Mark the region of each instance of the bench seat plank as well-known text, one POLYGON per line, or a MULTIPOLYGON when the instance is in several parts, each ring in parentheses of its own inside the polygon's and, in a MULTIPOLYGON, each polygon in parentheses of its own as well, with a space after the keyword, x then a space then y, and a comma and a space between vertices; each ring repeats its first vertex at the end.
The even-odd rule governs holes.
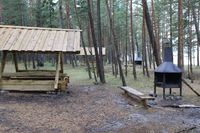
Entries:
POLYGON ((135 95, 142 96, 144 96, 144 94, 130 87, 126 86, 122 86, 121 89, 123 89, 123 90, 135 95))
POLYGON ((149 96, 148 96, 141 92, 137 90, 127 86, 121 86, 120 88, 130 95, 132 97, 136 99, 141 101, 146 108, 147 106, 147 105, 146 101, 149 100, 153 100, 156 98, 149 96))

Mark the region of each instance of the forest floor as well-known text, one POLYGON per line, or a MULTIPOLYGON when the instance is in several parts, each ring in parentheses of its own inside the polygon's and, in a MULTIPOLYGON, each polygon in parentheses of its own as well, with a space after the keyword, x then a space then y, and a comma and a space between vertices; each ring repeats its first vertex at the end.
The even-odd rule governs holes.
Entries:
MULTIPOLYGON (((161 89, 158 92, 158 96, 154 102, 148 102, 153 105, 151 108, 146 109, 141 104, 130 98, 125 96, 123 91, 116 87, 120 85, 120 80, 112 77, 106 74, 107 80, 107 84, 103 85, 93 85, 93 81, 88 80, 86 72, 79 68, 75 68, 68 71, 71 81, 70 85, 66 92, 57 93, 22 93, 0 92, 0 132, 13 133, 30 133, 34 132, 59 133, 97 133, 95 132, 103 133, 107 132, 120 133, 167 133, 176 132, 178 133, 183 132, 200 133, 200 108, 176 108, 162 107, 166 105, 183 104, 192 104, 200 106, 199 97, 195 96, 186 86, 183 86, 183 98, 176 97, 178 92, 174 92, 175 97, 169 97, 168 100, 162 100, 161 89)), ((141 77, 136 81, 127 78, 127 82, 133 87, 147 94, 152 92, 152 79, 141 77), (131 81, 136 83, 131 83, 131 81)), ((199 92, 199 81, 197 80, 193 85, 199 92)))

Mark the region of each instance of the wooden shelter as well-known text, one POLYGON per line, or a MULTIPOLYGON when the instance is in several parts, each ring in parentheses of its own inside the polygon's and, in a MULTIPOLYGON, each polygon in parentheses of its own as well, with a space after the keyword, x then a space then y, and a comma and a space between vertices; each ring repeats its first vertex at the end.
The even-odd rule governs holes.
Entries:
MULTIPOLYGON (((94 47, 85 47, 87 55, 89 56, 93 55, 91 56, 95 56, 95 51, 94 47)), ((84 48, 82 47, 81 47, 79 56, 80 55, 82 56, 85 55, 84 48)), ((102 55, 105 56, 106 54, 106 48, 104 47, 102 47, 102 55)), ((99 48, 98 49, 99 51, 99 48)))
MULTIPOLYGON (((89 61, 89 63, 93 63, 96 62, 95 54, 95 50, 94 47, 85 47, 86 53, 87 53, 87 57, 89 61)), ((84 49, 82 46, 80 49, 80 53, 78 55, 81 59, 82 57, 82 61, 84 61, 85 57, 85 54, 84 49)), ((102 47, 102 54, 104 58, 106 55, 106 48, 104 47, 102 47)), ((85 65, 85 62, 82 62, 80 60, 81 65, 85 65)), ((98 48, 98 53, 99 51, 99 46, 98 48)))
POLYGON ((0 25, 0 51, 2 51, 1 67, 0 72, 0 89, 5 90, 33 91, 47 91, 60 90, 65 89, 69 81, 69 77, 63 73, 63 54, 65 53, 72 54, 76 54, 80 53, 80 30, 72 29, 45 28, 33 27, 12 26, 0 25), (19 55, 23 53, 30 53, 55 54, 57 55, 56 66, 56 70, 19 70, 17 58, 18 54, 19 55), (4 73, 5 63, 6 65, 6 58, 8 53, 12 53, 15 67, 16 73, 4 73))

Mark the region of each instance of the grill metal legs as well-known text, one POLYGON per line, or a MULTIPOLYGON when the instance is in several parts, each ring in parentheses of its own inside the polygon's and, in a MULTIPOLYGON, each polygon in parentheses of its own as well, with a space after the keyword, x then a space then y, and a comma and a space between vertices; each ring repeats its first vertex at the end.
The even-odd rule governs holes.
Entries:
POLYGON ((169 93, 171 96, 172 92, 172 88, 169 89, 169 93))
POLYGON ((180 96, 182 96, 182 85, 180 88, 180 96))
POLYGON ((163 99, 166 99, 165 94, 165 88, 163 88, 163 99))
MULTIPOLYGON (((162 87, 163 89, 163 99, 166 99, 166 90, 164 90, 168 88, 162 87)), ((157 96, 156 91, 156 84, 154 84, 154 96, 156 97, 157 96)), ((180 96, 182 96, 182 87, 181 85, 179 89, 180 91, 180 96)), ((172 88, 169 88, 169 93, 171 96, 172 92, 172 88)))
POLYGON ((156 96, 156 85, 154 83, 154 96, 156 96))

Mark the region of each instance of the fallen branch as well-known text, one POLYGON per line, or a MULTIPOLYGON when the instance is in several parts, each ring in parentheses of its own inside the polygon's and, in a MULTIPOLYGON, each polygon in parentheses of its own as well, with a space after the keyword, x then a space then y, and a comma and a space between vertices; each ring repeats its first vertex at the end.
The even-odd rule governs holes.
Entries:
POLYGON ((187 132, 193 130, 197 128, 198 127, 194 126, 186 129, 184 129, 180 131, 176 132, 177 133, 187 132))
POLYGON ((192 105, 188 104, 184 104, 182 105, 166 105, 162 107, 166 107, 177 108, 200 108, 200 106, 193 105, 191 104, 192 105))
POLYGON ((187 80, 185 80, 182 78, 183 83, 185 83, 197 96, 200 96, 200 94, 189 85, 186 81, 187 80))

